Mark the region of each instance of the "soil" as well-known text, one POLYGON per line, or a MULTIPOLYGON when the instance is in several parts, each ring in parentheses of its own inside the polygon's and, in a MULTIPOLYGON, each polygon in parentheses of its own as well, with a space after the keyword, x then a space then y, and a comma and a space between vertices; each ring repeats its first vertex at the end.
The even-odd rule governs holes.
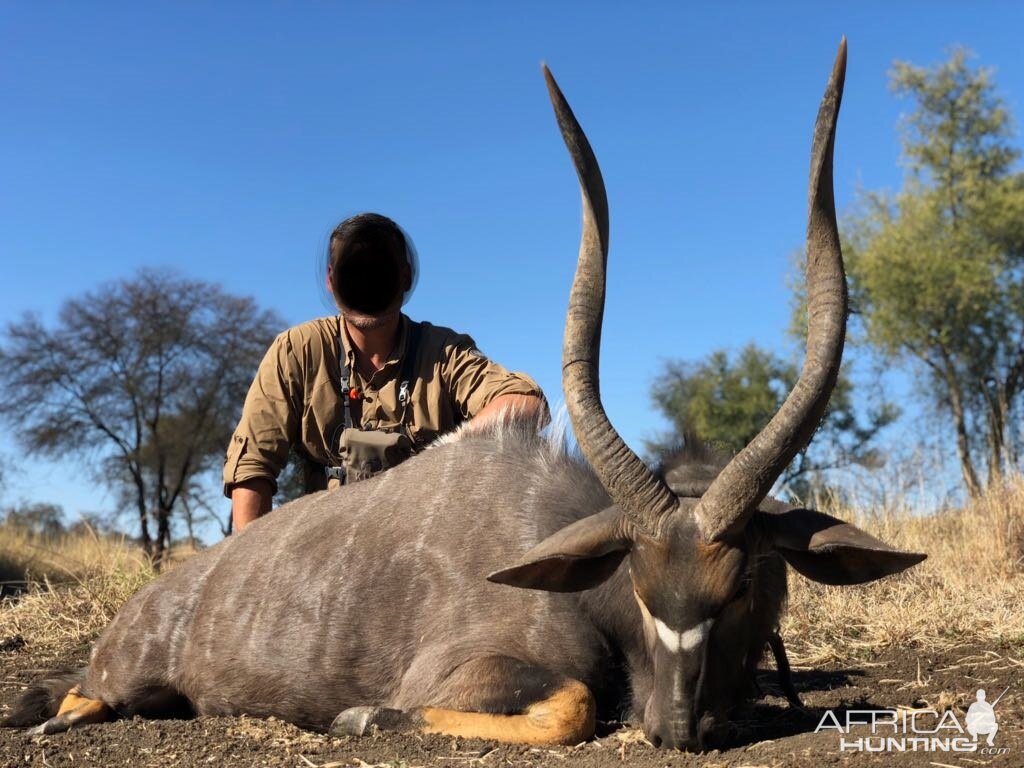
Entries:
MULTIPOLYGON (((381 734, 363 738, 338 738, 304 731, 281 721, 244 718, 204 718, 184 721, 135 719, 82 727, 65 734, 33 737, 14 729, 0 729, 0 767, 33 766, 281 766, 337 768, 344 766, 445 766, 449 768, 566 765, 608 768, 626 763, 632 766, 772 767, 849 765, 938 767, 1024 766, 1024 662, 1020 650, 962 646, 938 652, 914 650, 888 652, 873 659, 794 671, 794 680, 805 706, 803 712, 789 707, 777 690, 774 671, 765 670, 758 680, 766 695, 736 714, 730 748, 699 755, 654 749, 634 724, 602 723, 597 738, 572 748, 538 748, 433 736, 381 734), (995 709, 1000 729, 995 737, 996 754, 984 753, 984 735, 976 752, 915 751, 870 753, 839 750, 841 735, 835 728, 814 732, 828 709, 834 710, 840 724, 850 709, 925 708, 952 712, 961 725, 978 688, 986 688, 990 701, 1008 687, 995 709)), ((71 667, 84 665, 87 647, 56 659, 33 654, 30 646, 5 637, 1 629, 0 660, 0 715, 6 713, 23 686, 40 673, 58 666, 71 667)), ((848 743, 871 736, 869 727, 858 726, 845 736, 848 743)), ((936 717, 921 715, 921 727, 935 728, 936 717)), ((959 732, 945 728, 939 735, 958 738, 959 732)))

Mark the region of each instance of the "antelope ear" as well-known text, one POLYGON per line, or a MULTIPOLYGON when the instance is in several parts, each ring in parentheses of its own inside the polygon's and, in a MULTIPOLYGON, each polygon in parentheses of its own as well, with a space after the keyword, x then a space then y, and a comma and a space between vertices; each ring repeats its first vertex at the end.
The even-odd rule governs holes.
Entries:
POLYGON ((811 509, 785 507, 757 513, 758 524, 768 533, 776 550, 802 575, 820 583, 834 585, 849 585, 865 583, 902 571, 923 561, 928 555, 897 550, 851 524, 811 509))
POLYGON ((517 564, 490 574, 487 578, 490 582, 524 588, 558 592, 573 592, 589 589, 602 583, 614 573, 632 545, 619 509, 612 507, 566 526, 528 551, 517 564))

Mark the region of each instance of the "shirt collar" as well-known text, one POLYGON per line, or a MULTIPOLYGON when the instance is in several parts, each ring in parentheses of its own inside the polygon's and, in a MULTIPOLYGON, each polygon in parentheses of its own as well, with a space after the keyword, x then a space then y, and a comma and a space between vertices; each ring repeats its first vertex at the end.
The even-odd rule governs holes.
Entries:
MULTIPOLYGON (((408 340, 409 319, 402 313, 400 317, 398 339, 395 346, 381 370, 378 374, 389 369, 400 362, 404 356, 408 340)), ((345 359, 351 372, 356 373, 355 360, 355 347, 350 338, 346 324, 343 317, 339 315, 339 324, 341 328, 341 340, 344 350, 345 359)))

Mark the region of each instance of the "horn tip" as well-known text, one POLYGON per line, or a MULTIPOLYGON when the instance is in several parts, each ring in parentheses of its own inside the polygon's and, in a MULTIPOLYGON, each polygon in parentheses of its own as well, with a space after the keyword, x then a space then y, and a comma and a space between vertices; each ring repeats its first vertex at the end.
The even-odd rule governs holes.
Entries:
POLYGON ((549 94, 553 102, 564 100, 559 87, 546 62, 542 62, 541 67, 542 71, 549 94))
POLYGON ((841 38, 837 52, 834 67, 834 77, 838 78, 845 76, 847 60, 847 39, 844 34, 841 38))

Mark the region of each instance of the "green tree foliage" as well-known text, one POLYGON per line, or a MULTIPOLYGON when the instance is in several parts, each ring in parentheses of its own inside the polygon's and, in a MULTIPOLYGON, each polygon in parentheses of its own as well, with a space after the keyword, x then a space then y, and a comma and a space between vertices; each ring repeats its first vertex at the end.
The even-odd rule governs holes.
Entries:
POLYGON ((271 312, 261 311, 251 299, 230 295, 215 285, 163 271, 142 271, 133 279, 108 284, 64 303, 55 326, 49 327, 32 314, 9 326, 0 353, 0 415, 16 428, 19 441, 28 453, 59 459, 70 473, 84 466, 98 467, 96 474, 137 516, 141 545, 159 561, 170 542, 172 512, 185 509, 203 472, 216 475, 256 365, 282 321, 271 312))
POLYGON ((1018 461, 1022 433, 1019 426, 1024 373, 1024 177, 1011 169, 1020 152, 1009 144, 1011 117, 994 87, 991 70, 973 68, 964 50, 956 50, 944 64, 926 70, 901 61, 890 73, 893 91, 913 101, 914 108, 903 121, 903 156, 907 171, 903 187, 897 194, 864 193, 858 212, 845 223, 845 252, 854 306, 860 315, 868 343, 889 362, 908 363, 919 375, 923 394, 953 427, 965 486, 974 495, 1018 461), (986 466, 985 480, 978 468, 986 466))
MULTIPOLYGON (((671 433, 647 443, 647 450, 660 457, 669 453, 684 439, 696 438, 728 454, 737 452, 750 442, 776 413, 797 380, 799 372, 797 366, 753 345, 748 345, 733 359, 724 351, 716 351, 697 364, 670 360, 652 387, 653 402, 672 425, 671 433)), ((863 424, 854 409, 851 382, 842 374, 833 392, 828 410, 810 451, 802 452, 779 480, 797 496, 807 495, 812 479, 824 471, 853 465, 876 466, 881 459, 872 445, 879 431, 899 416, 896 407, 886 402, 869 413, 863 424)))

